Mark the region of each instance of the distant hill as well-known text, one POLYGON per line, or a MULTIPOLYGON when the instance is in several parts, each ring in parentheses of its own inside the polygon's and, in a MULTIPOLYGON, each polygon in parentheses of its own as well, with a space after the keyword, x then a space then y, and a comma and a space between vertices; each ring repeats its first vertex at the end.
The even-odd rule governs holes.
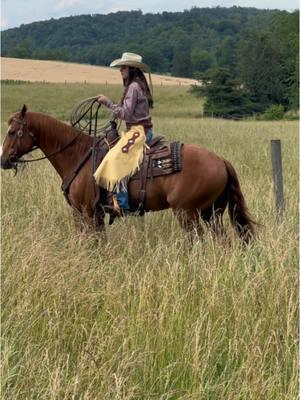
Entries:
POLYGON ((228 8, 194 8, 188 11, 180 12, 163 12, 159 14, 144 14, 140 11, 120 12, 103 15, 96 14, 76 16, 26 24, 18 28, 9 29, 2 32, 2 42, 1 55, 7 57, 70 61, 75 62, 106 66, 110 63, 112 59, 117 58, 125 51, 130 51, 142 54, 145 60, 151 67, 153 72, 189 77, 195 72, 202 72, 213 66, 219 65, 231 68, 232 56, 235 52, 242 34, 248 28, 260 30, 269 29, 273 15, 281 12, 277 10, 260 10, 253 8, 232 7, 228 8))

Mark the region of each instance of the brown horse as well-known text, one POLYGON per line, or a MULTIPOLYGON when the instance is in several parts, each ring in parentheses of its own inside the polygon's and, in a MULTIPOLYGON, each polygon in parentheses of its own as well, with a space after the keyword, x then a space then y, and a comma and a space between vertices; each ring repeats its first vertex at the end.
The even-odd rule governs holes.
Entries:
MULTIPOLYGON (((146 190, 145 211, 156 211, 172 208, 182 227, 190 233, 202 234, 202 226, 201 219, 216 233, 223 232, 222 217, 227 204, 231 221, 243 243, 250 243, 254 236, 254 223, 247 210, 236 172, 230 163, 204 148, 190 144, 184 144, 182 148, 182 171, 174 174, 157 177, 147 181, 146 190)), ((21 112, 17 112, 10 117, 8 123, 8 131, 3 143, 1 159, 1 167, 5 169, 11 169, 19 162, 21 157, 37 148, 42 150, 64 182, 72 175, 86 152, 91 148, 93 140, 90 136, 81 132, 69 125, 44 114, 32 112, 28 112, 25 105, 21 112)), ((83 164, 70 186, 68 196, 69 203, 75 210, 96 223, 96 228, 104 230, 104 215, 96 212, 96 198, 99 191, 94 182, 90 156, 83 164)), ((137 179, 129 182, 128 188, 130 204, 134 207, 138 207, 140 183, 137 179)))

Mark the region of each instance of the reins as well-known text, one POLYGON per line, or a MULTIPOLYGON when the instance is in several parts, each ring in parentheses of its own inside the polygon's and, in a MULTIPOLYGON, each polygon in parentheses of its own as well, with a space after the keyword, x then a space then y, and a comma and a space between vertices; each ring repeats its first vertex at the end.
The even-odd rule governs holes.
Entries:
MULTIPOLYGON (((73 143, 83 132, 81 130, 72 140, 60 149, 47 156, 43 156, 35 159, 30 160, 20 159, 16 162, 19 163, 27 163, 39 161, 46 159, 48 159, 62 152, 63 151, 73 143)), ((28 154, 30 154, 30 153, 38 148, 36 145, 28 154)))

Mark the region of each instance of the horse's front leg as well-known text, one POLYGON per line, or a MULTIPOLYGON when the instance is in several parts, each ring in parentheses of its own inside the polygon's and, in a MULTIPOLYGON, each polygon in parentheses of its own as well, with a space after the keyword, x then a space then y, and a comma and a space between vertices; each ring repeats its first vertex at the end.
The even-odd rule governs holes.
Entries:
POLYGON ((106 231, 105 224, 105 212, 103 207, 100 203, 100 205, 96 205, 93 216, 94 227, 96 231, 96 232, 100 234, 101 238, 107 241, 106 231))
POLYGON ((73 207, 73 215, 75 227, 78 231, 83 232, 95 231, 101 233, 105 233, 105 213, 97 209, 93 210, 89 210, 89 212, 85 209, 81 212, 73 207))
POLYGON ((80 232, 86 232, 87 230, 87 226, 89 225, 87 221, 87 216, 85 215, 75 208, 72 209, 72 210, 75 229, 80 232))

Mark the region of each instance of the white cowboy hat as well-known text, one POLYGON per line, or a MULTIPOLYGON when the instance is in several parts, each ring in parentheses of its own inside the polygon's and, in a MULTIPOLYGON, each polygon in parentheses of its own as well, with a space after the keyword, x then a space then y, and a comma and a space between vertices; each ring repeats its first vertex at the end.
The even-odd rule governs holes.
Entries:
POLYGON ((126 66, 130 66, 138 68, 145 72, 149 72, 150 74, 150 68, 144 63, 142 63, 142 57, 139 55, 134 53, 126 52, 125 51, 120 59, 117 59, 111 62, 110 67, 115 67, 124 65, 126 66))

